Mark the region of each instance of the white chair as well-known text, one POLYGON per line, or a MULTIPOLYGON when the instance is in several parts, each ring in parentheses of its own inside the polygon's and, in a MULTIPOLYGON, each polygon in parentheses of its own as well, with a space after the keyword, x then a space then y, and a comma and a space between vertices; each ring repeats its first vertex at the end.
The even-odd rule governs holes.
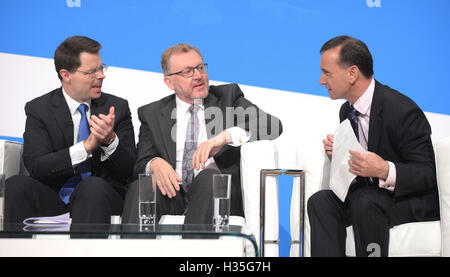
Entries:
MULTIPOLYGON (((243 203, 245 219, 237 216, 230 217, 230 225, 241 225, 251 234, 256 238, 259 253, 261 249, 261 235, 260 187, 260 175, 262 169, 273 169, 277 168, 277 153, 275 145, 273 141, 255 141, 241 146, 241 183, 243 203)), ((265 189, 265 203, 266 211, 264 220, 265 224, 264 234, 265 246, 263 250, 264 256, 270 256, 274 257, 279 256, 278 249, 279 234, 278 201, 278 184, 276 176, 270 176, 266 178, 265 189)), ((184 216, 166 215, 161 217, 160 224, 182 224, 184 221, 184 216)), ((252 245, 247 242, 245 248, 246 255, 251 257, 255 255, 252 245)))
POLYGON ((0 140, 0 174, 4 174, 6 179, 11 176, 19 174, 27 174, 24 166, 22 160, 22 151, 23 147, 22 143, 9 141, 5 140, 0 140))
MULTIPOLYGON (((309 197, 317 191, 321 189, 322 179, 322 169, 324 162, 323 149, 321 144, 319 144, 314 141, 304 141, 297 144, 295 148, 296 154, 295 167, 305 171, 305 207, 309 197)), ((291 240, 297 240, 301 237, 303 245, 303 256, 310 256, 310 243, 309 238, 310 230, 309 219, 306 211, 304 214, 304 227, 303 234, 300 234, 300 224, 299 220, 300 208, 299 202, 300 178, 295 177, 293 187, 291 205, 290 221, 291 235, 291 240)), ((290 255, 292 257, 298 257, 300 252, 298 244, 291 244, 290 255)))
MULTIPOLYGON (((447 234, 450 234, 450 138, 445 138, 437 141, 434 145, 436 157, 436 164, 440 206, 440 221, 424 222, 402 224, 394 227, 390 231, 389 256, 450 256, 450 239, 447 234)), ((329 183, 326 176, 324 166, 326 157, 322 145, 322 141, 306 143, 299 144, 296 148, 296 168, 305 170, 306 174, 306 203, 310 196, 319 190, 329 188, 325 184, 329 183)), ((355 248, 353 231, 352 226, 347 228, 346 252, 346 256, 355 256, 355 248)), ((305 249, 304 256, 310 256, 310 229, 309 220, 306 213, 305 226, 303 240, 305 249)), ((293 203, 291 209, 291 227, 292 236, 298 236, 298 223, 294 220, 298 214, 298 204, 293 203)), ((299 249, 291 249, 291 256, 296 256, 299 249)))
MULTIPOLYGON (((28 172, 25 167, 22 159, 23 145, 22 143, 5 140, 0 140, 0 174, 5 174, 5 179, 17 174, 24 175, 28 175, 28 172)), ((121 220, 120 216, 114 214, 111 218, 111 224, 120 224, 121 220)), ((57 239, 64 238, 68 237, 65 235, 53 235, 52 238, 57 239)), ((109 238, 117 238, 118 236, 113 235, 109 238)), ((34 236, 37 238, 40 236, 34 236)), ((48 238, 49 236, 45 236, 48 238)))
MULTIPOLYGON (((274 141, 255 141, 241 146, 241 184, 246 224, 247 229, 257 238, 258 248, 261 250, 261 215, 260 191, 261 169, 276 169, 278 165, 277 151, 274 141)), ((265 208, 264 223, 264 237, 262 238, 265 242, 263 252, 264 256, 269 257, 279 257, 279 235, 278 194, 278 183, 277 176, 267 176, 265 182, 265 199, 264 203, 265 208)))
POLYGON ((440 213, 441 243, 441 256, 450 257, 450 187, 450 137, 438 140, 434 145, 436 160, 437 178, 439 194, 440 206, 440 213))

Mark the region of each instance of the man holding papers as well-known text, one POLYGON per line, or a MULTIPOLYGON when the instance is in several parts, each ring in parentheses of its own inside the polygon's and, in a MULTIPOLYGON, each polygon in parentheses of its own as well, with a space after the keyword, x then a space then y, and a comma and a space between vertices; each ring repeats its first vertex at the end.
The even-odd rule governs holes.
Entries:
POLYGON ((338 166, 339 170, 347 170, 356 177, 347 184, 336 184, 336 178, 330 175, 330 190, 319 191, 308 200, 308 211, 311 227, 311 256, 345 256, 346 227, 352 225, 354 231, 357 256, 366 256, 371 253, 373 244, 379 245, 381 256, 388 256, 389 242, 389 229, 393 226, 409 222, 436 220, 439 218, 439 211, 434 152, 430 137, 431 128, 422 110, 408 97, 380 83, 373 78, 373 63, 370 51, 362 41, 346 36, 339 36, 328 41, 322 46, 320 67, 322 71, 319 84, 326 86, 332 99, 346 99, 340 110, 340 122, 348 120, 361 147, 363 151, 342 144, 348 134, 336 136, 330 134, 323 141, 325 151, 333 166, 337 147, 350 147, 347 153, 347 166, 338 166), (336 188, 343 188, 340 193, 336 193, 336 188))

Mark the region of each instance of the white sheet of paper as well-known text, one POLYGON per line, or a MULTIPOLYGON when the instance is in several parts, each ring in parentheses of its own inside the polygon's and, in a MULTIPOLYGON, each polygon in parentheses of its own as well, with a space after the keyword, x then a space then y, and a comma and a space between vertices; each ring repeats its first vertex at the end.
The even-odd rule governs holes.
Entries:
POLYGON ((67 213, 55 216, 45 217, 34 217, 28 218, 23 221, 24 224, 28 226, 41 227, 57 226, 66 225, 70 225, 71 221, 70 214, 69 212, 67 213))
POLYGON ((330 188, 338 197, 343 202, 344 202, 348 192, 351 182, 357 176, 348 171, 350 167, 348 163, 350 157, 349 150, 354 150, 365 153, 367 152, 359 143, 351 126, 350 122, 347 118, 337 128, 334 136, 332 160, 331 159, 330 180, 330 188))

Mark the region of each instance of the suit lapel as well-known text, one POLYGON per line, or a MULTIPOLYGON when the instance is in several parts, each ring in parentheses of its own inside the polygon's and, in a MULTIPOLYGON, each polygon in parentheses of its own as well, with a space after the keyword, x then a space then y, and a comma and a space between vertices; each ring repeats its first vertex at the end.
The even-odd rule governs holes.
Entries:
MULTIPOLYGON (((205 111, 205 122, 207 134, 207 139, 211 139, 213 135, 213 131, 209 129, 215 127, 209 123, 213 120, 213 118, 212 114, 209 113, 207 109, 212 107, 215 108, 220 108, 217 97, 209 92, 207 97, 204 99, 203 103, 205 111)), ((222 110, 222 112, 223 124, 222 129, 226 129, 225 124, 226 120, 225 115, 226 117, 225 111, 222 110)), ((216 134, 223 130, 214 130, 216 134)))
POLYGON ((340 122, 343 123, 341 122, 348 118, 349 109, 350 105, 348 101, 346 101, 343 105, 340 111, 339 118, 340 116, 340 122))
POLYGON ((161 137, 164 143, 166 150, 167 156, 168 154, 170 164, 175 168, 176 164, 176 135, 177 137, 176 130, 176 108, 175 95, 173 96, 161 111, 160 116, 158 119, 160 130, 161 137))
POLYGON ((378 152, 380 140, 383 121, 382 116, 383 96, 381 91, 381 84, 376 81, 375 86, 371 107, 369 127, 368 150, 376 153, 378 152))
MULTIPOLYGON (((110 107, 106 105, 107 101, 107 95, 105 95, 102 91, 101 97, 96 99, 92 99, 91 102, 90 108, 91 110, 90 114, 93 115, 99 116, 99 114, 103 114, 106 115, 109 113, 109 109, 110 107)), ((91 160, 92 162, 92 171, 94 175, 96 170, 96 169, 101 167, 100 166, 100 162, 101 150, 99 146, 98 148, 93 151, 91 160)))
POLYGON ((99 116, 97 115, 102 114, 107 115, 109 112, 109 108, 111 107, 108 107, 105 105, 106 101, 106 96, 103 92, 101 96, 101 97, 97 99, 92 99, 91 102, 91 116, 94 115, 99 116))
POLYGON ((55 91, 55 93, 52 98, 52 103, 53 113, 55 117, 56 122, 64 136, 66 144, 69 146, 73 145, 74 139, 73 128, 73 123, 69 108, 64 98, 63 93, 61 88, 55 91))

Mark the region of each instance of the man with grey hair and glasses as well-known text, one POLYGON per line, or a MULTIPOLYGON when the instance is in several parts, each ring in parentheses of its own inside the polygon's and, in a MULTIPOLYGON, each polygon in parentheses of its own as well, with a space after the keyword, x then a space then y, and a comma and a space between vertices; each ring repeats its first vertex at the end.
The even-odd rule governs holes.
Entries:
MULTIPOLYGON (((157 217, 167 214, 178 215, 185 214, 185 224, 203 224, 212 223, 212 175, 217 173, 232 174, 230 214, 243 216, 240 175, 240 145, 248 141, 267 139, 274 139, 282 133, 282 125, 279 119, 266 113, 245 98, 241 90, 237 84, 210 86, 207 71, 207 65, 198 49, 188 44, 177 44, 165 50, 162 56, 161 61, 165 84, 175 93, 138 109, 139 118, 141 122, 136 163, 134 170, 134 174, 151 173, 156 176, 158 190, 156 203, 157 217)), ((138 185, 136 181, 130 187, 125 201, 123 222, 138 222, 138 185)))

